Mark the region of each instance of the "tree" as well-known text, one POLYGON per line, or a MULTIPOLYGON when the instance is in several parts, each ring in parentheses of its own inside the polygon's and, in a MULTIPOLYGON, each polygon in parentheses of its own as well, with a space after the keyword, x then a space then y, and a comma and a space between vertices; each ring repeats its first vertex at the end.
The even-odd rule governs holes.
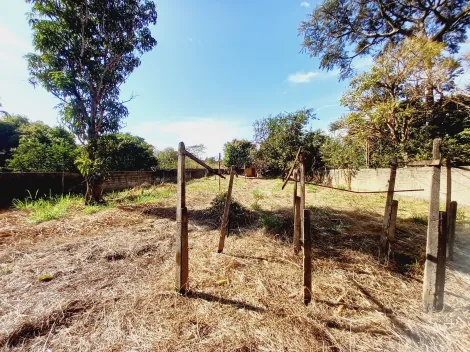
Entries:
POLYGON ((28 125, 30 122, 26 117, 17 115, 10 116, 10 114, 0 118, 0 170, 4 168, 7 159, 11 158, 14 149, 18 147, 20 139, 22 126, 28 125))
POLYGON ((156 45, 156 41, 152 36, 148 25, 156 24, 157 14, 154 2, 149 0, 110 1, 106 0, 66 0, 62 1, 50 0, 25 0, 33 5, 29 21, 33 31, 33 42, 36 52, 27 55, 31 83, 35 85, 39 84, 60 100, 59 107, 62 120, 85 146, 85 153, 81 155, 78 166, 86 181, 87 186, 86 201, 90 203, 101 201, 102 185, 107 173, 104 160, 98 155, 99 141, 102 135, 117 132, 121 126, 121 122, 128 114, 128 110, 120 99, 120 88, 134 69, 141 65, 140 57, 156 45))
POLYGON ((160 169, 166 170, 177 169, 178 151, 170 147, 168 147, 161 151, 157 151, 156 156, 158 163, 160 169))
POLYGON ((102 148, 99 153, 107 156, 109 163, 106 168, 112 171, 146 171, 155 170, 159 164, 154 154, 154 148, 150 144, 146 143, 144 139, 140 137, 134 136, 128 133, 125 134, 119 133, 117 134, 104 136, 101 140, 102 148))
POLYGON ((408 160, 408 146, 411 130, 419 118, 425 116, 429 121, 451 92, 454 79, 460 72, 460 63, 448 56, 444 55, 444 45, 419 39, 407 39, 403 43, 389 48, 381 55, 377 59, 370 71, 357 76, 351 81, 349 90, 344 93, 342 100, 342 105, 348 107, 351 112, 342 119, 342 127, 347 129, 349 134, 373 144, 379 140, 387 140, 396 150, 397 154, 408 160), (423 99, 422 92, 428 89, 432 89, 431 94, 439 96, 439 101, 430 103, 423 99))
POLYGON ((7 165, 10 170, 17 172, 77 172, 74 162, 78 154, 78 149, 75 143, 73 134, 60 127, 50 127, 41 122, 35 122, 35 123, 23 125, 21 129, 21 136, 18 147, 14 151, 11 159, 7 160, 7 165))
POLYGON ((239 140, 235 139, 230 142, 225 143, 224 148, 224 152, 223 165, 227 167, 234 166, 237 168, 241 168, 251 166, 252 162, 252 151, 254 148, 253 143, 247 140, 239 140))
POLYGON ((321 131, 314 132, 307 130, 310 121, 316 119, 312 109, 302 109, 292 113, 283 113, 258 120, 254 124, 254 132, 257 149, 254 161, 255 165, 264 168, 266 173, 275 174, 284 174, 294 159, 299 147, 302 147, 307 157, 306 164, 307 172, 311 171, 315 164, 321 163, 319 153, 319 144, 321 144, 321 131))
POLYGON ((411 1, 379 0, 354 0, 350 1, 336 0, 324 0, 322 4, 316 7, 308 20, 301 23, 299 31, 304 38, 303 49, 312 55, 321 57, 320 68, 330 70, 336 67, 340 68, 340 77, 344 78, 352 75, 353 71, 351 64, 354 58, 370 54, 379 54, 390 44, 396 44, 401 42, 406 38, 418 37, 439 43, 446 43, 450 52, 457 52, 459 45, 467 39, 466 31, 470 22, 470 8, 466 0, 443 0, 411 1))

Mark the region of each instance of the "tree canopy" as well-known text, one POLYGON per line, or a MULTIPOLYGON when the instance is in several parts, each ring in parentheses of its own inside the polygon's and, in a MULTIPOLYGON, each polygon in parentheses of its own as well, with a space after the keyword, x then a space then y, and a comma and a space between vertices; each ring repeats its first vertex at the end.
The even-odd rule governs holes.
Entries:
POLYGON ((14 149, 18 147, 20 141, 21 131, 22 126, 28 125, 30 122, 26 117, 17 115, 6 115, 0 118, 0 170, 4 168, 7 159, 11 158, 14 149))
POLYGON ((251 166, 253 160, 252 156, 253 156, 254 147, 253 143, 247 140, 239 140, 235 139, 230 142, 225 143, 224 148, 224 152, 223 165, 226 167, 234 166, 237 168, 241 168, 251 166))
POLYGON ((338 0, 325 0, 316 7, 308 20, 301 23, 299 31, 304 38, 302 48, 313 56, 320 56, 320 67, 329 70, 339 67, 341 79, 350 76, 354 71, 351 64, 354 58, 365 55, 381 53, 383 49, 390 45, 397 44, 406 38, 417 37, 425 38, 431 41, 447 44, 451 53, 457 52, 459 45, 467 39, 466 31, 470 23, 470 8, 467 1, 463 0, 398 1, 392 0, 354 0, 350 1, 338 0))
POLYGON ((41 122, 36 122, 29 124, 24 124, 21 128, 21 136, 18 147, 12 152, 12 158, 7 160, 7 166, 9 170, 17 172, 59 172, 63 171, 76 173, 77 169, 74 163, 78 153, 78 149, 75 143, 73 134, 60 127, 50 127, 41 122))
POLYGON ((101 168, 105 163, 98 155, 98 140, 102 134, 118 132, 122 119, 128 115, 128 111, 120 97, 120 87, 139 64, 141 55, 150 50, 156 45, 156 41, 152 36, 149 26, 156 23, 157 15, 155 3, 149 0, 110 1, 106 0, 57 1, 53 0, 26 0, 33 5, 29 21, 33 31, 33 42, 36 52, 27 55, 31 83, 35 85, 39 84, 60 100, 59 108, 63 121, 86 147, 86 154, 82 155, 79 167, 87 182, 87 201, 99 201, 101 197, 101 185, 106 174, 101 168))

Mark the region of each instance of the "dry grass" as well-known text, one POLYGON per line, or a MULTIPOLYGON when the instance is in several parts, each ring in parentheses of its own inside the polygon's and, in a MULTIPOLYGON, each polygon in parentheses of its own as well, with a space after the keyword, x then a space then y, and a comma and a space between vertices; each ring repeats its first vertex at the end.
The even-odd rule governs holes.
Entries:
MULTIPOLYGON (((295 351, 470 351, 470 321, 469 316, 470 280, 464 269, 447 271, 446 306, 442 313, 424 314, 420 309, 422 267, 426 226, 412 221, 414 214, 426 214, 426 203, 400 199, 396 264, 385 267, 376 262, 376 245, 385 197, 354 195, 309 187, 306 203, 313 209, 314 242, 313 302, 307 307, 301 302, 302 257, 293 254, 291 242, 291 186, 281 192, 279 181, 236 178, 233 198, 241 204, 249 221, 237 223, 227 240, 224 254, 216 254, 218 218, 211 208, 211 201, 218 192, 218 182, 212 178, 189 183, 187 201, 190 212, 190 294, 185 297, 174 294, 175 196, 170 196, 158 202, 123 203, 116 208, 89 215, 80 213, 71 217, 37 224, 30 224, 24 211, 9 211, 0 213, 0 350, 9 351, 295 351), (261 227, 266 220, 250 221, 268 217, 273 225, 268 229, 261 227), (255 201, 258 211, 248 210, 255 201)), ((226 189, 228 181, 222 181, 222 190, 226 189)))

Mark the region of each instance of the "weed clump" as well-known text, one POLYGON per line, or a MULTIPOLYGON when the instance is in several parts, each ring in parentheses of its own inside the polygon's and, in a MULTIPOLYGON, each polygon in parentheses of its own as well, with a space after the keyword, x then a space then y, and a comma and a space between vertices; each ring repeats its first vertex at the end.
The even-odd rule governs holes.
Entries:
MULTIPOLYGON (((253 224, 257 218, 257 215, 244 207, 239 203, 232 199, 231 201, 229 213, 229 231, 249 226, 253 224)), ((209 208, 206 214, 209 217, 216 219, 221 220, 225 207, 226 193, 220 193, 212 200, 209 208)))

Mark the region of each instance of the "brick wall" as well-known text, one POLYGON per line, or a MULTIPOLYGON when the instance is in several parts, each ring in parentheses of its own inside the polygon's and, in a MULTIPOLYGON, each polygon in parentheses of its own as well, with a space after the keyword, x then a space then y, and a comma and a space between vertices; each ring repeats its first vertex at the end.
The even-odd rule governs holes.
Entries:
MULTIPOLYGON (((24 199, 30 195, 40 197, 49 195, 66 194, 70 193, 75 194, 84 194, 86 188, 83 177, 79 174, 71 173, 57 173, 0 173, 0 207, 8 207, 11 203, 13 199, 24 199)), ((104 184, 104 190, 105 192, 122 190, 135 187, 144 183, 157 184, 168 182, 176 182, 176 170, 159 170, 155 171, 113 172, 104 184)), ((202 169, 186 169, 186 179, 204 178, 206 174, 206 170, 202 169)))

